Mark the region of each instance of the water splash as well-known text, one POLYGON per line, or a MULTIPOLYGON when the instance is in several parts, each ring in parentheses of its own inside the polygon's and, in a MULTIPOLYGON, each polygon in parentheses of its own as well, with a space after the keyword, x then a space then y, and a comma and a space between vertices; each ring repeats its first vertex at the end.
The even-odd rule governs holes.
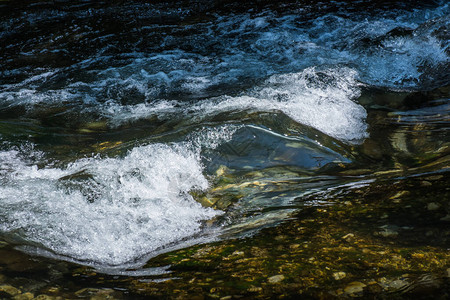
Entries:
POLYGON ((118 265, 130 262, 142 256, 200 232, 202 222, 221 213, 212 209, 204 208, 191 197, 189 192, 194 189, 202 190, 208 188, 208 183, 202 172, 202 167, 197 153, 182 145, 172 145, 155 144, 135 148, 122 158, 88 158, 75 161, 64 168, 39 168, 35 165, 29 165, 18 157, 17 151, 2 152, 2 157, 14 164, 14 170, 9 171, 10 180, 0 186, 1 231, 9 235, 18 236, 49 251, 75 260, 106 265, 118 265))
POLYGON ((360 94, 359 84, 356 79, 357 71, 347 68, 342 68, 319 70, 315 68, 309 68, 297 73, 278 75, 273 75, 260 86, 256 87, 240 96, 234 97, 229 96, 207 99, 194 104, 162 101, 152 105, 139 104, 131 106, 112 105, 107 108, 108 118, 117 126, 123 122, 156 116, 160 119, 170 118, 174 115, 182 114, 189 116, 190 122, 200 122, 218 114, 236 111, 259 112, 268 112, 281 111, 299 123, 319 130, 335 138, 351 143, 359 142, 367 136, 366 113, 365 109, 354 101, 360 94))
MULTIPOLYGON (((127 24, 117 35, 102 29, 95 31, 94 20, 104 26, 111 11, 103 10, 77 12, 75 16, 63 13, 51 18, 53 12, 22 14, 11 21, 0 21, 0 41, 9 45, 0 51, 0 57, 7 58, 0 68, 0 114, 2 118, 28 119, 43 127, 65 126, 71 109, 78 113, 76 122, 99 119, 107 130, 113 131, 137 121, 169 121, 188 132, 199 123, 206 126, 217 116, 225 116, 221 121, 239 123, 229 115, 237 111, 242 115, 281 113, 291 122, 314 128, 331 137, 350 144, 360 143, 367 135, 366 110, 357 102, 362 84, 396 90, 431 89, 439 78, 447 81, 448 53, 449 4, 437 7, 358 14, 347 11, 314 14, 300 8, 279 13, 269 11, 230 13, 209 16, 199 22, 181 22, 179 18, 166 25, 167 15, 156 21, 150 5, 139 6, 146 25, 132 24, 133 32, 127 24), (72 19, 75 24, 68 27, 59 20, 72 19), (38 36, 31 39, 22 38, 27 31, 38 36), (52 22, 65 25, 48 31, 52 22), (45 123, 49 116, 63 121, 45 123), (128 41, 121 42, 126 33, 128 41)), ((201 233, 203 222, 222 213, 202 207, 189 195, 192 190, 206 190, 208 185, 202 163, 205 159, 197 148, 215 148, 232 135, 238 126, 220 131, 178 136, 173 144, 153 144, 134 148, 122 157, 105 158, 100 156, 76 160, 65 166, 40 165, 40 154, 33 149, 0 151, 0 230, 10 238, 18 237, 58 255, 79 261, 110 265, 121 265, 201 233)), ((349 161, 337 153, 332 153, 319 143, 305 150, 305 143, 286 144, 273 150, 274 155, 288 147, 291 154, 289 163, 312 170, 325 166, 310 159, 318 153, 327 158, 324 162, 345 163, 349 161)), ((269 207, 274 199, 264 196, 250 198, 254 205, 269 207)), ((426 116, 410 112, 401 122, 422 121, 426 116)), ((290 205, 294 196, 279 197, 280 205, 290 205)), ((271 161, 262 155, 261 169, 270 166, 271 161)), ((270 141, 277 146, 282 137, 277 136, 270 141)), ((122 15, 116 19, 120 22, 130 19, 122 15)), ((267 151, 267 144, 262 143, 257 146, 267 151)), ((297 183, 292 194, 299 195, 297 183)), ((146 138, 154 134, 143 130, 146 138)), ((67 130, 77 137, 80 132, 67 130)), ((274 213, 269 217, 283 218, 274 213)))

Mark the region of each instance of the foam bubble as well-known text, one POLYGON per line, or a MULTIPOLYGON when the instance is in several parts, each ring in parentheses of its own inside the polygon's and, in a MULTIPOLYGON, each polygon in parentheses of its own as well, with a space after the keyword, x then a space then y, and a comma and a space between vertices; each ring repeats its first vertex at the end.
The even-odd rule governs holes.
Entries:
POLYGON ((1 157, 14 163, 15 169, 8 172, 10 179, 0 186, 0 230, 8 235, 16 235, 59 255, 75 260, 102 265, 120 265, 199 233, 201 229, 201 222, 221 213, 201 206, 188 192, 194 189, 202 190, 208 188, 208 183, 202 172, 199 154, 183 144, 173 145, 154 144, 135 148, 122 158, 89 158, 77 160, 64 168, 39 168, 20 159, 15 150, 1 152, 1 157))
POLYGON ((196 132, 190 134, 187 138, 193 145, 196 148, 216 149, 220 145, 231 140, 235 133, 240 129, 245 126, 239 125, 230 124, 225 126, 220 126, 213 129, 203 128, 196 132))
POLYGON ((415 88, 440 76, 433 70, 439 70, 440 65, 448 64, 449 60, 445 47, 441 41, 420 28, 408 35, 391 36, 388 34, 377 41, 378 47, 364 51, 358 59, 361 67, 362 78, 367 82, 377 86, 383 86, 393 88, 415 88))
MULTIPOLYGON (((120 118, 113 115, 119 112, 123 117, 140 118, 155 112, 180 113, 177 109, 167 110, 179 102, 198 101, 215 97, 238 95, 257 83, 277 74, 288 74, 298 73, 313 66, 350 66, 358 72, 358 79, 368 84, 396 89, 413 89, 432 84, 441 77, 448 63, 448 44, 444 29, 449 27, 449 4, 443 4, 438 7, 423 8, 410 11, 404 10, 386 11, 375 14, 359 15, 349 12, 305 16, 288 10, 282 16, 266 10, 256 14, 237 14, 218 16, 212 21, 172 28, 154 31, 149 37, 163 41, 162 46, 152 53, 147 51, 123 53, 118 60, 107 55, 85 60, 66 68, 49 68, 34 70, 22 82, 0 86, 0 106, 26 105, 31 111, 35 104, 45 105, 66 104, 81 105, 77 109, 103 113, 115 122, 120 118)), ((22 72, 17 69, 4 72, 22 72)))
POLYGON ((299 123, 312 127, 340 140, 352 143, 357 142, 367 137, 366 110, 354 101, 360 94, 359 84, 356 78, 358 72, 349 68, 338 68, 319 70, 313 67, 298 73, 292 73, 272 76, 261 85, 237 97, 226 96, 208 99, 193 105, 189 105, 174 101, 162 101, 151 105, 141 104, 130 106, 122 106, 114 105, 108 108, 108 114, 113 124, 117 125, 128 120, 135 120, 155 115, 161 119, 168 118, 175 114, 190 116, 190 122, 199 122, 204 119, 224 112, 239 111, 257 111, 262 112, 281 111, 299 123))
POLYGON ((202 105, 204 109, 217 111, 243 109, 249 110, 268 111, 279 110, 292 118, 296 121, 305 125, 310 126, 338 139, 349 142, 355 142, 367 137, 367 125, 365 121, 367 113, 363 107, 352 101, 358 97, 360 92, 356 78, 357 73, 353 69, 344 68, 319 71, 314 68, 309 68, 299 73, 276 75, 272 76, 264 83, 262 88, 256 89, 248 95, 237 97, 227 97, 215 106, 202 105))

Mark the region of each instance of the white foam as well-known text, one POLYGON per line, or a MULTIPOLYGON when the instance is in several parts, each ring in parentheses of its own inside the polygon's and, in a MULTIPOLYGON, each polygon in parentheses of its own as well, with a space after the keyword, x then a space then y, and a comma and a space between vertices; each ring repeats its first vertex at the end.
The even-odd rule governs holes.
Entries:
MULTIPOLYGON (((56 103, 78 103, 80 111, 94 111, 109 119, 112 126, 157 115, 160 120, 187 115, 187 123, 197 121, 220 112, 238 109, 261 111, 280 110, 296 121, 315 128, 342 141, 355 141, 366 137, 365 111, 351 100, 356 100, 359 91, 356 79, 369 84, 397 89, 420 87, 421 82, 433 82, 434 70, 442 70, 449 60, 446 43, 437 37, 436 32, 448 25, 449 4, 443 4, 438 8, 388 12, 363 17, 352 13, 322 15, 305 23, 301 23, 301 16, 291 13, 280 17, 267 11, 255 15, 245 14, 219 16, 214 21, 193 25, 203 40, 219 45, 209 57, 208 50, 204 44, 198 44, 199 51, 170 50, 153 53, 128 53, 120 66, 109 65, 106 56, 101 64, 96 59, 84 61, 72 67, 80 81, 67 80, 67 85, 61 87, 59 74, 65 70, 42 70, 42 75, 34 75, 18 84, 7 86, 0 94, 0 103, 6 105, 52 105, 56 103), (315 68, 310 66, 319 66, 322 74, 336 79, 311 86, 304 78, 314 76, 315 68), (238 88, 241 82, 251 83, 267 81, 252 91, 238 88), (33 89, 43 82, 51 82, 55 78, 59 89, 33 89), (414 32, 389 36, 389 32, 396 28, 405 28, 414 32), (195 102, 186 104, 185 98, 191 93, 195 102), (236 86, 238 91, 223 92, 223 86, 231 89, 236 86), (211 95, 210 90, 219 91, 222 95, 211 95), (98 65, 108 65, 106 69, 96 69, 98 65), (341 65, 353 66, 342 71, 341 65)), ((189 27, 176 29, 181 31, 186 30, 186 40, 189 36, 189 27)), ((166 39, 176 39, 168 30, 166 39)))
POLYGON ((301 72, 272 76, 261 85, 243 95, 236 97, 227 96, 204 100, 194 105, 184 105, 180 103, 163 101, 152 105, 140 104, 132 106, 119 106, 115 105, 109 108, 108 114, 112 121, 116 125, 128 120, 135 120, 155 115, 159 118, 167 118, 174 114, 182 114, 190 117, 190 122, 199 122, 203 119, 223 112, 240 111, 255 111, 264 112, 281 111, 300 123, 312 127, 340 140, 351 143, 356 143, 367 137, 367 126, 365 119, 367 114, 364 108, 354 101, 360 94, 360 85, 356 79, 358 72, 349 68, 337 68, 321 70, 311 67, 301 72))
POLYGON ((215 113, 223 111, 244 110, 270 111, 279 110, 300 123, 312 127, 338 139, 349 142, 356 142, 367 137, 367 125, 365 121, 367 114, 364 108, 353 101, 360 95, 359 85, 355 78, 357 74, 354 70, 347 68, 331 69, 319 71, 314 68, 309 68, 299 73, 276 75, 271 77, 259 88, 247 95, 236 97, 227 97, 215 105, 203 104, 200 110, 215 113))
POLYGON ((204 128, 198 131, 191 133, 187 138, 192 144, 195 148, 208 149, 215 149, 222 144, 227 142, 231 140, 234 134, 240 129, 244 127, 243 125, 239 125, 229 124, 230 125, 220 126, 212 129, 204 128))
MULTIPOLYGON (((183 125, 190 125, 220 114, 234 111, 259 112, 280 111, 299 123, 309 126, 344 142, 356 143, 367 136, 366 111, 356 103, 360 90, 358 80, 374 85, 392 88, 419 87, 424 67, 432 68, 448 62, 445 42, 432 35, 448 22, 449 4, 434 10, 397 11, 365 18, 356 14, 323 16, 306 22, 294 13, 280 17, 265 11, 254 17, 248 14, 222 16, 213 21, 192 25, 197 39, 208 43, 190 43, 196 51, 163 50, 159 53, 129 53, 118 63, 106 56, 80 62, 67 69, 38 69, 20 83, 0 86, 0 102, 1 106, 22 105, 33 111, 33 105, 78 104, 81 112, 88 107, 109 120, 112 126, 153 116, 166 120, 179 116, 183 125), (396 27, 414 29, 412 34, 385 36, 396 27), (198 93, 195 103, 172 98, 198 93), (238 87, 219 96, 208 94, 207 89, 222 91, 238 87), (252 88, 239 88, 242 82, 256 85, 252 88), (374 42, 360 46, 364 39, 374 42)), ((34 149, 0 151, 0 232, 21 237, 54 253, 75 260, 104 265, 122 265, 201 232, 201 223, 221 212, 201 207, 188 193, 195 189, 205 190, 208 186, 196 147, 216 147, 223 140, 229 139, 237 127, 228 127, 218 131, 207 131, 187 136, 195 146, 185 144, 167 145, 157 144, 137 147, 121 158, 89 158, 78 160, 63 168, 50 167, 38 168, 34 149)), ((178 37, 189 41, 191 31, 189 27, 174 26, 174 31, 163 32, 166 37, 154 36, 162 39, 161 49, 170 49, 178 37)))
MULTIPOLYGON (((16 235, 60 255, 79 261, 103 265, 121 265, 200 232, 202 221, 209 219, 221 213, 208 208, 204 208, 190 196, 189 191, 196 189, 207 189, 208 183, 202 172, 199 154, 183 144, 173 145, 154 144, 135 148, 122 158, 89 158, 78 160, 64 168, 39 168, 20 159, 15 150, 0 152, 0 158, 10 162, 1 164, 7 166, 14 164, 14 169, 7 172, 9 177, 0 187, 0 231, 16 235)), ((5 176, 5 170, 0 175, 5 176)))
POLYGON ((420 85, 422 75, 427 75, 424 71, 424 69, 432 70, 441 64, 450 60, 441 44, 437 39, 427 34, 415 34, 407 37, 401 36, 387 39, 381 43, 381 47, 376 51, 370 55, 360 57, 359 59, 362 66, 363 77, 368 82, 374 85, 383 86, 394 88, 413 88, 420 85))
MULTIPOLYGON (((182 27, 177 27, 173 33, 170 29, 161 36, 154 36, 175 44, 178 37, 184 42, 190 38, 195 41, 198 37, 199 44, 191 44, 200 51, 182 51, 174 47, 170 50, 152 53, 123 53, 122 58, 130 63, 118 66, 108 62, 109 57, 103 57, 106 69, 95 70, 102 58, 88 59, 72 66, 74 70, 86 70, 94 82, 82 82, 83 86, 93 90, 100 88, 106 89, 115 85, 126 87, 130 85, 137 87, 142 93, 150 98, 157 97, 163 89, 174 89, 182 93, 194 93, 218 84, 235 82, 242 78, 263 78, 274 73, 295 72, 314 65, 325 64, 354 63, 360 65, 360 74, 365 74, 364 67, 375 73, 372 77, 366 76, 369 83, 378 85, 401 86, 412 76, 416 79, 423 62, 440 63, 448 60, 448 56, 444 55, 443 48, 434 38, 429 38, 431 30, 439 31, 448 19, 450 8, 449 3, 442 3, 439 7, 410 10, 397 10, 363 15, 351 13, 329 14, 321 15, 305 22, 304 17, 296 11, 280 16, 268 11, 252 15, 246 13, 242 14, 219 16, 213 21, 182 27), (420 29, 421 26, 430 27, 430 32, 419 32, 386 42, 392 44, 380 49, 378 45, 364 45, 365 49, 351 46, 360 44, 361 39, 381 37, 393 29, 398 28, 420 29), (397 73, 392 83, 392 75, 385 71, 384 60, 388 66, 394 63, 391 72, 397 73), (220 46, 221 51, 205 54, 212 51, 205 42, 220 46), (179 37, 178 33, 184 30, 185 36, 179 37), (196 36, 189 36, 193 28, 196 36), (403 75, 407 80, 400 80, 403 75)), ((42 74, 32 75, 17 85, 16 90, 40 84, 55 79, 59 84, 62 76, 52 76, 67 71, 63 69, 42 69, 42 74)), ((68 87, 75 87, 77 83, 69 79, 68 87)))
POLYGON ((108 102, 106 106, 103 106, 103 115, 107 117, 110 121, 110 126, 118 126, 125 122, 130 121, 135 121, 141 119, 147 118, 154 115, 158 115, 159 118, 164 119, 168 118, 172 114, 178 111, 177 107, 179 102, 175 101, 168 101, 162 100, 151 104, 147 104, 143 103, 134 105, 128 105, 126 106, 120 105, 114 102, 108 102))
MULTIPOLYGON (((84 61, 72 66, 68 74, 78 74, 74 78, 64 78, 64 69, 42 69, 42 74, 32 75, 21 82, 0 87, 0 105, 23 105, 32 106, 36 104, 74 103, 93 106, 107 116, 114 105, 123 107, 113 111, 122 110, 133 118, 139 118, 139 110, 143 118, 152 111, 159 111, 161 105, 171 106, 176 101, 183 101, 190 96, 196 100, 221 95, 212 93, 226 86, 230 89, 244 82, 257 82, 276 74, 294 74, 314 66, 330 66, 347 65, 358 71, 358 79, 368 84, 396 89, 420 87, 422 83, 430 83, 437 75, 432 72, 448 63, 448 42, 436 37, 436 33, 448 27, 450 6, 444 3, 438 8, 388 12, 364 17, 350 13, 337 15, 331 14, 322 15, 303 24, 301 16, 291 13, 280 17, 268 11, 253 16, 248 14, 220 16, 212 22, 199 23, 194 26, 199 32, 199 41, 207 41, 214 45, 214 52, 204 44, 193 45, 200 51, 164 50, 153 53, 127 53, 123 55, 123 63, 116 67, 108 56, 84 61), (397 27, 415 30, 410 34, 389 36, 389 32, 397 27), (128 105, 142 104, 133 108, 128 105), (105 107, 105 101, 110 107, 105 107)), ((180 38, 169 30, 163 40, 180 38)), ((176 29, 186 32, 185 39, 189 39, 189 27, 176 29)), ((234 89, 228 94, 236 94, 234 89)))

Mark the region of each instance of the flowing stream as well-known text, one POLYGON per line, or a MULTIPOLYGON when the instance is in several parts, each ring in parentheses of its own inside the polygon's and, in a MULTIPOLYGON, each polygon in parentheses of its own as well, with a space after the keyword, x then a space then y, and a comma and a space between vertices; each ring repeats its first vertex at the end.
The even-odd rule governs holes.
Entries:
POLYGON ((356 189, 381 179, 395 180, 427 174, 448 174, 450 110, 450 5, 445 1, 404 3, 357 1, 259 3, 209 2, 86 2, 0 1, 0 240, 24 252, 94 267, 102 272, 141 268, 154 255, 196 244, 251 236, 260 230, 290 219, 292 214, 312 204, 304 197, 324 193, 324 198, 314 204, 327 206, 327 193, 356 189))

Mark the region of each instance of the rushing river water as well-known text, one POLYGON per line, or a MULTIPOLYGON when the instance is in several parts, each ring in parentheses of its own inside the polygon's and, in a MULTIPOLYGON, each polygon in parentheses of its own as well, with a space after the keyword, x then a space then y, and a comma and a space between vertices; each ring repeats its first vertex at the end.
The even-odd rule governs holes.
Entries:
MULTIPOLYGON (((290 219, 293 214, 311 205, 327 206, 327 195, 357 189, 379 180, 398 180, 428 174, 448 177, 450 84, 450 7, 447 1, 401 3, 358 1, 259 3, 207 2, 112 2, 107 4, 86 2, 0 1, 0 240, 26 253, 88 265, 106 273, 142 267, 154 255, 195 244, 254 235, 260 230, 290 219), (310 201, 305 200, 311 195, 325 195, 310 201)), ((446 223, 449 206, 441 208, 446 223)))

